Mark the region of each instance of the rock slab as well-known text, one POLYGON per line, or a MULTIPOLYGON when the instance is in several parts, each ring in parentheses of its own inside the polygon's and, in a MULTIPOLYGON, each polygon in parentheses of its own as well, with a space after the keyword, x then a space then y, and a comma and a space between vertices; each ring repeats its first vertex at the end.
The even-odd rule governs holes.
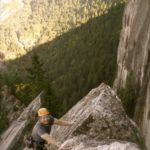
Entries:
POLYGON ((62 127, 54 126, 52 132, 52 136, 63 143, 62 146, 64 148, 71 148, 75 150, 84 150, 82 149, 91 150, 128 150, 130 149, 135 150, 139 150, 140 148, 137 143, 141 140, 140 134, 134 122, 130 120, 130 119, 126 114, 122 106, 121 101, 116 94, 110 87, 103 83, 97 88, 90 91, 88 95, 81 100, 61 118, 70 122, 73 122, 73 126, 69 127, 62 127))

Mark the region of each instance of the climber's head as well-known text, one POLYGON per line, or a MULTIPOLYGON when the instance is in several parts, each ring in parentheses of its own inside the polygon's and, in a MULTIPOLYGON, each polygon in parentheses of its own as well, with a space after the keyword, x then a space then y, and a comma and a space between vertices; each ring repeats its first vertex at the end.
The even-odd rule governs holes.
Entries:
POLYGON ((49 118, 49 110, 48 112, 47 108, 40 108, 38 111, 39 121, 43 124, 48 124, 49 118))
POLYGON ((38 111, 38 116, 41 117, 49 115, 49 112, 47 108, 40 108, 38 111))

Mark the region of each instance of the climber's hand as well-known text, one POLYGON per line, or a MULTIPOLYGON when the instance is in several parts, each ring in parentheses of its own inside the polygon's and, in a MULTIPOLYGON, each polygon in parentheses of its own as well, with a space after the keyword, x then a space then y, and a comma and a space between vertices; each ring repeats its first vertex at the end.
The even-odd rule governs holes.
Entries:
POLYGON ((57 150, 71 150, 71 148, 60 148, 57 150))
POLYGON ((70 122, 69 121, 68 126, 71 126, 75 123, 70 122))
POLYGON ((60 142, 56 142, 55 146, 56 145, 58 148, 62 145, 61 144, 60 142))
POLYGON ((61 119, 55 119, 54 124, 64 126, 72 126, 73 124, 73 123, 66 121, 65 121, 61 119))

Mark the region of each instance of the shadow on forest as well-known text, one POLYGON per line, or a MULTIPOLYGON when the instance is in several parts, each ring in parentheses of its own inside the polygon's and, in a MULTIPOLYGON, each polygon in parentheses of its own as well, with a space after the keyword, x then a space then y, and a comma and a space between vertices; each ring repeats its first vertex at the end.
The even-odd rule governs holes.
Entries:
POLYGON ((117 58, 117 49, 118 45, 124 7, 125 4, 119 4, 116 6, 111 8, 108 13, 98 17, 90 20, 86 23, 75 29, 69 31, 58 37, 52 41, 43 44, 33 48, 33 50, 22 57, 12 61, 7 62, 10 69, 8 74, 12 75, 14 73, 16 78, 23 81, 26 77, 26 68, 31 65, 31 56, 35 51, 40 58, 41 62, 44 64, 44 68, 48 76, 55 93, 60 101, 60 103, 63 107, 63 113, 67 111, 71 107, 90 90, 96 87, 102 82, 112 85, 115 77, 117 66, 116 62, 117 58))

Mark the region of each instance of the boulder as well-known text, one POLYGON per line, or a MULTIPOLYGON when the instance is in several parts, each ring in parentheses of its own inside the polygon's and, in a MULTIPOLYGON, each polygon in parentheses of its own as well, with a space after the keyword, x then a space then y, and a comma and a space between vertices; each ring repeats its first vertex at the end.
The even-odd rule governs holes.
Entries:
POLYGON ((71 127, 62 127, 54 126, 52 130, 52 137, 54 137, 58 140, 62 142, 62 148, 71 148, 75 150, 108 150, 106 149, 113 150, 128 150, 130 149, 135 150, 139 150, 140 148, 138 145, 142 139, 138 129, 134 122, 127 116, 122 106, 121 101, 116 94, 110 87, 103 83, 97 88, 90 91, 88 95, 81 100, 61 118, 64 120, 67 120, 74 123, 71 127))

